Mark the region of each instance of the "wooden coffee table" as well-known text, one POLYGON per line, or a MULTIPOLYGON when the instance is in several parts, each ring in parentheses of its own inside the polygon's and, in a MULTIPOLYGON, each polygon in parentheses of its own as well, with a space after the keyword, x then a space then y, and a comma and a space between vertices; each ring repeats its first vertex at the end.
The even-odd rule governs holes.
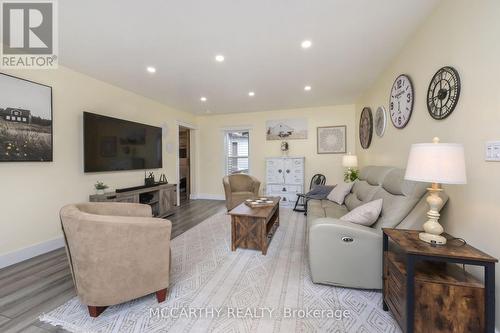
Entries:
POLYGON ((269 197, 274 203, 272 206, 255 208, 250 208, 244 202, 227 213, 231 216, 231 248, 234 252, 238 247, 241 248, 261 250, 263 255, 266 255, 269 244, 279 224, 279 197, 269 197))

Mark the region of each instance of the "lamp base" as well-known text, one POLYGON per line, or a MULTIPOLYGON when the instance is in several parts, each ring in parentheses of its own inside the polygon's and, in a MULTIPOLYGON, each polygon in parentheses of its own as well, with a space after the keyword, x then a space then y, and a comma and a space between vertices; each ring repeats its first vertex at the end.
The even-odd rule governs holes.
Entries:
POLYGON ((419 232, 419 239, 425 242, 432 244, 442 245, 446 244, 447 241, 445 237, 439 235, 431 234, 425 232, 421 232, 420 234, 419 232))

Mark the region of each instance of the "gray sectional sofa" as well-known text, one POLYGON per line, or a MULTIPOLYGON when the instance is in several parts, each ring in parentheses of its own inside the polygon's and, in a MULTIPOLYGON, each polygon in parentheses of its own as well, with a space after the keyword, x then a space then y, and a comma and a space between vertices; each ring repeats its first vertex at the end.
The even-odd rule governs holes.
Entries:
MULTIPOLYGON (((392 167, 370 166, 360 169, 360 175, 342 206, 328 200, 310 200, 308 204, 307 222, 308 236, 308 249, 309 261, 313 282, 356 288, 371 289, 382 289, 382 228, 416 229, 421 230, 423 224, 427 219, 426 214, 429 208, 426 202, 428 184, 409 181, 404 180, 404 170, 392 167), (371 228, 338 219, 347 212, 365 203, 379 198, 383 199, 382 213, 376 223, 371 228)), ((446 194, 442 191, 443 207, 447 200, 446 194)))

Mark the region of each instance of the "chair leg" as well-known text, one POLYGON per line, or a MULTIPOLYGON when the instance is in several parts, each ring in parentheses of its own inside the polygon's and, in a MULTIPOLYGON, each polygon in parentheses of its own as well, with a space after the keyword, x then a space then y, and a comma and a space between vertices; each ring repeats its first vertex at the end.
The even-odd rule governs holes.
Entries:
POLYGON ((108 306, 88 306, 89 315, 94 318, 99 316, 107 307, 108 306))
POLYGON ((168 288, 166 288, 161 290, 160 290, 156 292, 156 296, 158 303, 161 303, 165 301, 168 294, 168 288))

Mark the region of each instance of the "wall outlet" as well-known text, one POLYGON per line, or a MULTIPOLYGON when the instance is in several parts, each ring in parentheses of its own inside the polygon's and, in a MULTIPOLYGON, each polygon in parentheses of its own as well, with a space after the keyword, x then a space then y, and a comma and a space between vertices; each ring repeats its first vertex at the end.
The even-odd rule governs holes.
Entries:
POLYGON ((485 147, 485 160, 488 161, 500 161, 500 141, 487 141, 485 147))

